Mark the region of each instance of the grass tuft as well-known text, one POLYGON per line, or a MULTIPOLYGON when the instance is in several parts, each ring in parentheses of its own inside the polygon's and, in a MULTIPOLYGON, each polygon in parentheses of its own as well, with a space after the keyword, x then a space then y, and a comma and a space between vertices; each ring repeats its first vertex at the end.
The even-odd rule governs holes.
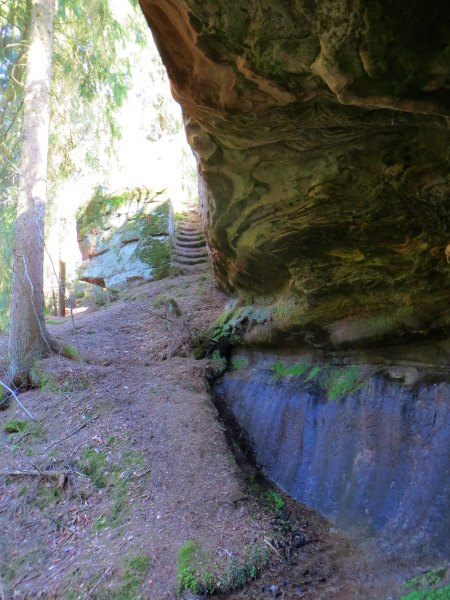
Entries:
POLYGON ((14 418, 9 418, 2 427, 4 431, 9 434, 26 432, 29 428, 29 422, 21 420, 14 418))

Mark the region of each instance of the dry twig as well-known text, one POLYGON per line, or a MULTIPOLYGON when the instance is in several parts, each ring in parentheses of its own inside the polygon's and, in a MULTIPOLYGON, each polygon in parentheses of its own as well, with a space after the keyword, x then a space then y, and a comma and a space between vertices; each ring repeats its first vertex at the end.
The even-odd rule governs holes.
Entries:
POLYGON ((13 477, 19 477, 32 476, 46 478, 57 478, 66 477, 70 475, 72 471, 63 471, 51 470, 47 471, 33 470, 29 470, 25 469, 23 470, 19 469, 17 470, 8 470, 0 471, 0 476, 13 477))
POLYGON ((86 426, 93 421, 98 418, 98 414, 92 417, 84 422, 80 425, 72 430, 67 434, 63 437, 57 440, 51 444, 46 448, 46 452, 47 452, 55 446, 73 435, 82 429, 86 426))

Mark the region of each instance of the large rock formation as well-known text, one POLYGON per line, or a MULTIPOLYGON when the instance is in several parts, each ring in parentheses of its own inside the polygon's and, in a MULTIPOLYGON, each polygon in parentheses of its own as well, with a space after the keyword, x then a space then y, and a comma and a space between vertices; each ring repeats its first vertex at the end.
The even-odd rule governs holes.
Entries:
POLYGON ((202 191, 202 208, 218 284, 247 301, 273 305, 272 330, 293 331, 323 345, 339 345, 390 337, 419 335, 449 327, 450 251, 449 145, 450 83, 450 32, 447 2, 358 2, 350 0, 243 1, 140 0, 171 80, 174 95, 184 109, 188 137, 198 159, 202 191))
POLYGON ((293 495, 341 523, 355 522, 401 547, 403 542, 426 555, 448 552, 445 514, 450 503, 450 487, 439 483, 448 479, 450 365, 450 4, 442 1, 263 0, 140 0, 172 83, 173 94, 183 107, 188 139, 196 155, 200 176, 201 208, 218 285, 239 298, 238 303, 217 322, 211 338, 220 346, 220 339, 245 341, 239 373, 228 372, 218 387, 226 405, 249 434, 257 457, 268 474, 293 495), (289 367, 278 359, 289 356, 289 367))
POLYGON ((105 194, 100 188, 93 196, 79 211, 77 221, 78 241, 83 261, 79 268, 79 280, 103 287, 118 288, 131 281, 148 281, 161 278, 169 274, 171 257, 172 211, 170 200, 164 190, 156 193, 144 188, 138 188, 117 194, 105 194))

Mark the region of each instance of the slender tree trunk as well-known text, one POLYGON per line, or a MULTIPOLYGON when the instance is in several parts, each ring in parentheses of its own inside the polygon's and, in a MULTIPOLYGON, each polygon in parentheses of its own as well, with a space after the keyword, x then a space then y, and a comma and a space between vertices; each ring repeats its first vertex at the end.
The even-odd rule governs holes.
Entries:
POLYGON ((65 297, 66 287, 66 263, 60 259, 59 264, 59 273, 58 292, 58 296, 57 313, 58 317, 65 317, 66 309, 65 297))
POLYGON ((34 362, 51 350, 51 341, 45 327, 43 289, 44 227, 50 106, 50 96, 55 8, 55 0, 32 0, 29 47, 24 92, 24 109, 19 170, 17 216, 15 233, 9 343, 9 356, 10 362, 8 379, 17 386, 31 384, 30 373, 34 362))

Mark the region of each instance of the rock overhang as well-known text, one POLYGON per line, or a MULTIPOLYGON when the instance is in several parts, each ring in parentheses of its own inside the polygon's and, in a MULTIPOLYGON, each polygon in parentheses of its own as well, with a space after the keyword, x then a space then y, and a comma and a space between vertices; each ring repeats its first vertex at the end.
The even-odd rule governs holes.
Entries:
POLYGON ((140 1, 170 76, 174 96, 183 106, 187 135, 198 161, 202 211, 217 280, 221 288, 239 295, 244 303, 271 304, 274 327, 279 332, 307 334, 324 344, 340 345, 441 332, 449 328, 448 298, 450 289, 450 270, 446 249, 450 241, 449 117, 450 113, 450 42, 449 9, 442 3, 416 4, 373 2, 252 2, 145 0, 140 1))

